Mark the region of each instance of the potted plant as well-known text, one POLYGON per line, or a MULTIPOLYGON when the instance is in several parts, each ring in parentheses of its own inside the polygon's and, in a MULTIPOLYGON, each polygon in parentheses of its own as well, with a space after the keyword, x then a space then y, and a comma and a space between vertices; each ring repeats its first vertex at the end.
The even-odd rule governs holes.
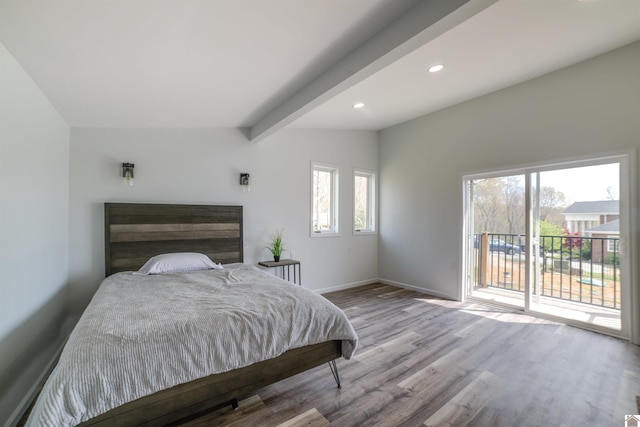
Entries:
POLYGON ((269 246, 265 247, 272 253, 275 262, 279 262, 281 254, 285 250, 284 245, 282 239, 283 232, 284 231, 280 230, 271 236, 271 240, 269 246))

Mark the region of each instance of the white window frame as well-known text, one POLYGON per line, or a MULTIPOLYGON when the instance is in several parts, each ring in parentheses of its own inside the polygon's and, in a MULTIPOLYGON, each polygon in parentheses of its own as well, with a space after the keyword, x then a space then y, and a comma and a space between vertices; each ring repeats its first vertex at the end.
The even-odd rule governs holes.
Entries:
POLYGON ((311 162, 310 187, 310 237, 320 237, 339 236, 339 169, 337 166, 318 162, 311 162), (314 177, 315 171, 327 172, 331 173, 330 206, 330 230, 314 230, 314 202, 315 198, 314 177))
POLYGON ((377 205, 376 201, 377 181, 376 172, 363 169, 354 168, 353 173, 353 207, 352 226, 353 234, 356 235, 377 234, 377 205), (356 210, 356 177, 362 177, 367 178, 367 225, 363 228, 356 228, 355 220, 356 210))
MULTIPOLYGON (((561 160, 548 161, 499 170, 461 175, 463 202, 461 236, 462 247, 466 249, 461 251, 460 262, 461 266, 459 280, 460 286, 458 299, 464 302, 468 297, 468 281, 473 273, 473 258, 469 256, 472 239, 470 232, 468 218, 473 215, 468 186, 470 180, 482 178, 490 178, 503 175, 527 174, 565 168, 580 167, 612 163, 620 163, 620 230, 619 245, 622 301, 621 322, 622 329, 616 336, 627 338, 634 344, 640 344, 640 288, 633 285, 637 283, 636 278, 640 276, 640 270, 635 262, 629 262, 638 252, 637 240, 628 236, 636 236, 637 228, 632 219, 633 206, 637 206, 636 197, 637 186, 636 181, 636 149, 631 149, 561 160)), ((562 319, 566 323, 610 334, 612 330, 593 324, 586 325, 582 322, 569 319, 562 319)), ((524 312, 528 314, 533 313, 529 308, 531 298, 525 298, 524 312)), ((529 271, 525 292, 529 293, 530 281, 535 272, 529 271)), ((529 236, 526 247, 533 248, 534 241, 529 236)), ((530 236, 533 221, 529 220, 528 235, 530 236)), ((532 269, 528 263, 527 269, 532 269)))
POLYGON ((619 239, 609 236, 607 236, 607 249, 608 253, 620 252, 619 251, 619 239))

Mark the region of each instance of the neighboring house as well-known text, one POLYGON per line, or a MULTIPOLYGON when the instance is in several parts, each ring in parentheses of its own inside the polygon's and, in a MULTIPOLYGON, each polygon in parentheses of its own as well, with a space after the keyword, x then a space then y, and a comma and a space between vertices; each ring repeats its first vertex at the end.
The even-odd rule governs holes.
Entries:
POLYGON ((604 201, 587 201, 575 202, 563 212, 565 219, 566 227, 569 232, 582 234, 589 230, 599 226, 619 219, 619 200, 606 200, 604 201))
POLYGON ((585 234, 594 238, 591 242, 591 257, 593 262, 601 262, 607 259, 607 256, 614 253, 618 253, 619 233, 619 220, 616 220, 606 223, 592 229, 586 230, 585 234))
POLYGON ((619 200, 606 200, 604 201, 583 201, 574 203, 566 209, 563 213, 567 230, 571 233, 578 233, 583 236, 588 237, 593 237, 591 251, 591 257, 593 262, 600 262, 605 261, 608 255, 618 251, 619 231, 619 200))

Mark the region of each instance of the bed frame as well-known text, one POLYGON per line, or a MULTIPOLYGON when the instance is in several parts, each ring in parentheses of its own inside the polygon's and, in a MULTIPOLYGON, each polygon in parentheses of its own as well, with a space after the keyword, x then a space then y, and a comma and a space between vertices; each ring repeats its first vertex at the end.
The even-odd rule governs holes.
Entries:
POLYGON ((243 261, 243 206, 181 205, 114 203, 105 203, 105 262, 106 276, 122 271, 136 271, 151 257, 162 253, 179 252, 197 252, 207 254, 212 260, 225 264, 243 261))
MULTIPOLYGON (((138 270, 151 256, 169 252, 198 252, 205 253, 216 262, 230 263, 243 261, 242 206, 188 205, 105 203, 105 267, 107 276, 120 271, 138 270)), ((336 383, 340 386, 335 360, 342 356, 341 341, 327 342, 290 350, 276 358, 263 361, 247 367, 213 375, 157 392, 121 406, 80 425, 128 426, 135 425, 155 426, 166 425, 227 403, 237 407, 237 399, 243 397, 260 388, 326 363, 330 366, 336 383)))

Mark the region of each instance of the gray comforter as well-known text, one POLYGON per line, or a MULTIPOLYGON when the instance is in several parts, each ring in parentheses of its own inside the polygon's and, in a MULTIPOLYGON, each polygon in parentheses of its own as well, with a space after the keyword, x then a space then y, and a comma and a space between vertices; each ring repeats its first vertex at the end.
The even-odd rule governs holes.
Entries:
POLYGON ((114 274, 102 283, 70 337, 58 364, 45 385, 28 421, 28 426, 72 426, 133 400, 167 388, 215 373, 224 372, 276 357, 290 349, 331 340, 342 340, 343 357, 350 359, 357 345, 357 335, 343 312, 323 297, 311 291, 273 277, 252 266, 239 265, 229 268, 188 273, 145 276, 129 272, 114 274))

